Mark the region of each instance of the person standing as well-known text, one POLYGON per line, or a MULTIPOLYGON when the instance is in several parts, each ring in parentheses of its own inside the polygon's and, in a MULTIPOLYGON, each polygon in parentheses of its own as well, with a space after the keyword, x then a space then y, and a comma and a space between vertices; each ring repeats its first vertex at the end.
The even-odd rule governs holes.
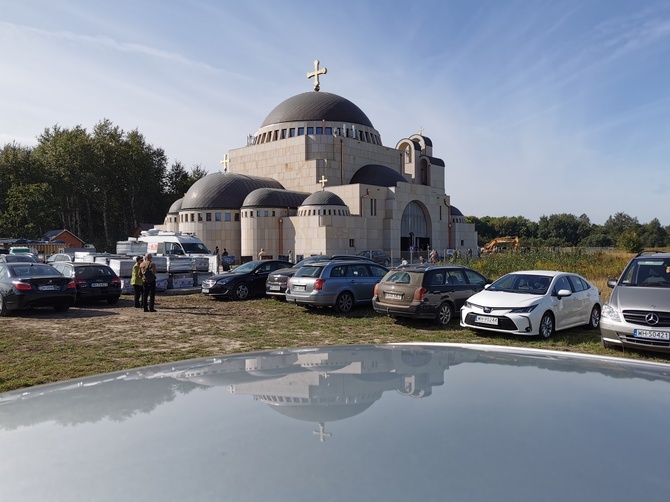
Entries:
POLYGON ((143 256, 136 256, 135 263, 132 268, 131 277, 131 284, 134 290, 134 307, 138 308, 142 307, 143 283, 141 274, 140 270, 140 266, 143 261, 143 256))
POLYGON ((219 248, 217 245, 215 248, 216 261, 215 259, 216 273, 217 274, 218 274, 220 269, 221 261, 221 257, 219 252, 219 248))
POLYGON ((291 250, 289 250, 288 253, 288 261, 291 263, 293 263, 293 255, 291 250))
POLYGON ((152 253, 147 253, 143 262, 140 266, 140 271, 143 283, 143 292, 142 303, 145 312, 156 312, 155 307, 156 278, 157 270, 155 263, 152 262, 152 253))
POLYGON ((264 248, 261 248, 259 253, 258 254, 258 260, 263 260, 265 256, 265 253, 264 248))

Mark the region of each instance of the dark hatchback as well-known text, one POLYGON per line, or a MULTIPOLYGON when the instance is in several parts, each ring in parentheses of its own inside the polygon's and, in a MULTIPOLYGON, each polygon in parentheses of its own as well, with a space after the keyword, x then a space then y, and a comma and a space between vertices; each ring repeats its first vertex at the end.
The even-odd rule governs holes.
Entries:
POLYGON ((284 260, 256 260, 241 265, 229 271, 212 276, 202 282, 202 294, 218 298, 231 298, 237 300, 244 300, 252 296, 260 296, 265 294, 266 290, 266 282, 268 277, 271 272, 278 270, 292 267, 292 263, 284 260))
POLYGON ((120 279, 110 266, 99 263, 84 263, 76 262, 72 263, 64 262, 55 262, 51 265, 64 276, 73 279, 77 292, 77 304, 88 302, 105 301, 110 304, 116 304, 121 296, 122 285, 120 279))
POLYGON ((320 261, 343 260, 361 260, 361 256, 353 255, 335 254, 337 255, 316 255, 307 257, 297 263, 289 268, 278 269, 269 275, 266 282, 266 295, 271 296, 277 299, 285 299, 288 279, 294 276, 297 271, 305 265, 320 261))
POLYGON ((76 289, 73 281, 59 273, 56 269, 49 265, 38 263, 0 263, 0 315, 8 316, 11 311, 36 307, 52 307, 58 312, 65 312, 74 304, 76 296, 76 289))
POLYGON ((474 294, 483 290, 485 285, 493 282, 477 272, 466 267, 458 265, 450 266, 414 266, 398 268, 390 271, 376 286, 372 303, 373 307, 376 312, 394 317, 407 317, 417 319, 432 319, 442 326, 446 326, 458 313, 467 299, 474 294))

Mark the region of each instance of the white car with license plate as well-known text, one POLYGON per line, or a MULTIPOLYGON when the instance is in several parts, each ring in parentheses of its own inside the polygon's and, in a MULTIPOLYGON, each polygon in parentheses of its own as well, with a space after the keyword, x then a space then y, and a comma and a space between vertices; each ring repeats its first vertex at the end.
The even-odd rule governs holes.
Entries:
POLYGON ((517 335, 540 336, 548 339, 555 331, 580 326, 594 329, 599 326, 602 302, 599 290, 582 276, 576 274, 556 271, 534 270, 516 272, 505 275, 480 292, 470 297, 461 310, 461 326, 477 330, 492 331, 517 335))

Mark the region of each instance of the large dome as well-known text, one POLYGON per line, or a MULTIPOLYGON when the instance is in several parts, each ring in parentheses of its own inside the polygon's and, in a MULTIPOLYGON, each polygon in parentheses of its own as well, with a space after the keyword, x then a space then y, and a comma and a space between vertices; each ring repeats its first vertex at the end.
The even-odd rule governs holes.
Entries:
POLYGON ((281 189, 285 188, 279 182, 273 179, 232 173, 223 173, 219 172, 205 176, 194 183, 184 197, 181 206, 181 210, 214 208, 225 209, 234 209, 239 210, 242 206, 245 198, 253 191, 260 188, 272 188, 281 189))
POLYGON ((386 166, 374 164, 369 164, 362 167, 355 173, 350 182, 350 184, 364 184, 388 187, 397 186, 398 183, 403 182, 407 182, 403 175, 392 169, 386 166))
POLYGON ((253 191, 245 198, 242 207, 273 207, 277 208, 298 207, 311 194, 304 192, 298 192, 283 190, 266 188, 262 188, 253 191))
POLYGON ((262 123, 261 128, 270 125, 288 122, 305 121, 326 121, 347 124, 356 124, 374 128, 370 120, 361 109, 349 100, 334 94, 322 92, 306 92, 287 99, 274 108, 262 123))

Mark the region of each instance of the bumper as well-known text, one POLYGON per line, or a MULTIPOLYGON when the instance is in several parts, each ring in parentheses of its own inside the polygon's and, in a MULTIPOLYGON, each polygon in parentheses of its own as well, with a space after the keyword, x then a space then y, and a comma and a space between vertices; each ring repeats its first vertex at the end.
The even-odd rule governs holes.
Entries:
POLYGON ((76 294, 73 290, 72 293, 61 293, 46 294, 42 293, 38 294, 21 294, 9 295, 5 297, 6 305, 9 310, 16 310, 37 307, 73 306, 76 299, 76 294))
POLYGON ((286 302, 302 305, 332 307, 337 299, 337 295, 324 294, 312 295, 295 295, 290 293, 286 293, 286 302))
POLYGON ((435 306, 422 302, 413 302, 408 305, 395 305, 383 303, 374 298, 373 297, 372 304, 373 308, 377 313, 390 316, 403 317, 418 319, 435 319, 437 314, 435 306))
MULTIPOLYGON (((670 340, 639 338, 634 336, 634 331, 637 327, 627 323, 614 321, 606 318, 601 318, 600 325, 600 329, 601 339, 604 345, 611 345, 625 347, 635 349, 670 353, 670 340)), ((668 331, 668 328, 662 328, 663 331, 668 331)))
POLYGON ((499 316, 495 316, 463 307, 461 310, 460 317, 460 326, 470 329, 527 336, 533 336, 538 335, 539 319, 535 320, 530 316, 521 314, 510 314, 499 316), (479 321, 477 316, 483 316, 497 319, 497 324, 491 324, 479 321))

